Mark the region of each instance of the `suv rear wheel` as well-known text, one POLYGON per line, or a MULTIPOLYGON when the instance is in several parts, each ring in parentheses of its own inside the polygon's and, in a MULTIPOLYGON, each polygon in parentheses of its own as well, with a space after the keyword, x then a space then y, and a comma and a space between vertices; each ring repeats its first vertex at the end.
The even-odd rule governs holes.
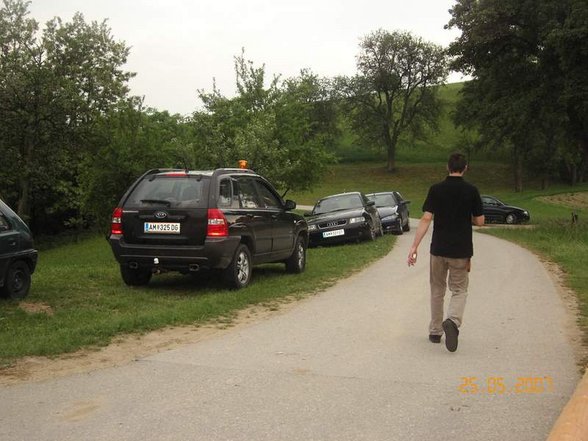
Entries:
POLYGON ((120 270, 122 278, 125 284, 129 286, 140 286, 147 285, 151 279, 152 273, 149 269, 132 269, 127 266, 121 265, 120 270))
POLYGON ((293 253, 285 262, 286 266, 286 271, 290 273, 300 273, 304 271, 306 263, 306 247, 304 238, 298 235, 296 242, 293 253))
POLYGON ((248 285, 251 278, 252 270, 252 263, 250 249, 244 244, 240 244, 238 247, 232 260, 228 267, 224 271, 224 276, 225 280, 231 288, 240 289, 248 285))

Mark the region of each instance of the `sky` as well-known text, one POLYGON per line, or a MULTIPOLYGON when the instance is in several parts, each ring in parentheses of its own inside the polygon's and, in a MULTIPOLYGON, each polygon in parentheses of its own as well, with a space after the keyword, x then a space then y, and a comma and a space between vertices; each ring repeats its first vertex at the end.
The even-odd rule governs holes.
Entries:
MULTIPOLYGON (((76 12, 82 12, 87 23, 106 19, 115 40, 124 42, 131 49, 125 70, 137 73, 129 84, 133 95, 144 96, 146 106, 187 116, 201 107, 197 90, 212 91, 214 81, 222 94, 229 97, 235 95, 234 57, 245 51, 245 58, 252 61, 257 68, 265 64, 267 79, 280 74, 282 78, 295 77, 305 68, 322 77, 355 74, 360 39, 377 29, 409 31, 425 40, 445 47, 458 36, 458 31, 443 29, 450 18, 449 11, 455 0, 244 0, 32 0, 29 8, 30 16, 38 21, 42 30, 47 21, 56 16, 68 22, 76 12)), ((449 82, 461 81, 460 74, 451 74, 449 82)))

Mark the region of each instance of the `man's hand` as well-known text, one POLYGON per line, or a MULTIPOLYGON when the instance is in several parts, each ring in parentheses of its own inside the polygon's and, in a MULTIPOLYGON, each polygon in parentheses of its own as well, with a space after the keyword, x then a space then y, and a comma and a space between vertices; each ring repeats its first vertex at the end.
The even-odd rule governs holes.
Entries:
POLYGON ((416 248, 412 247, 410 251, 408 257, 407 262, 409 267, 415 265, 415 264, 417 261, 418 254, 416 248))
POLYGON ((427 231, 432 221, 433 217, 433 213, 425 211, 419 222, 415 235, 415 237, 409 253, 407 262, 409 267, 415 265, 418 255, 418 247, 427 231))

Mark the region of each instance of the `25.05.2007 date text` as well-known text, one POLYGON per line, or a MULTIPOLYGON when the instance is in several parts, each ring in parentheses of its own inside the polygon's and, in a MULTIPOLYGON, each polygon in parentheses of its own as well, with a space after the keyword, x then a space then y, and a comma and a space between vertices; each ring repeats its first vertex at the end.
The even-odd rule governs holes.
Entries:
POLYGON ((463 394, 494 394, 498 395, 505 394, 536 394, 553 392, 554 388, 554 384, 553 380, 550 376, 536 377, 518 377, 513 386, 505 383, 504 377, 496 376, 481 379, 474 377, 461 377, 462 381, 457 389, 463 394))

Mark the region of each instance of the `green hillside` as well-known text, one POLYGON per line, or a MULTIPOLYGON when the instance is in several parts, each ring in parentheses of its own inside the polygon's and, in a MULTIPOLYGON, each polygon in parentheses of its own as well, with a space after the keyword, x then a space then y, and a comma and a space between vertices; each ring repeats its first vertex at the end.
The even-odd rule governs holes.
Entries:
MULTIPOLYGON (((460 131, 454 125, 451 118, 459 93, 464 83, 453 83, 442 86, 440 90, 440 98, 443 105, 438 131, 428 133, 425 140, 414 140, 406 136, 399 142, 397 155, 398 161, 421 162, 429 162, 439 160, 444 160, 448 152, 457 148, 459 144, 460 131)), ((385 160, 385 152, 381 150, 376 150, 370 146, 362 145, 361 141, 354 137, 344 120, 340 126, 342 133, 340 145, 335 148, 333 152, 339 161, 344 163, 377 160, 385 160)))

